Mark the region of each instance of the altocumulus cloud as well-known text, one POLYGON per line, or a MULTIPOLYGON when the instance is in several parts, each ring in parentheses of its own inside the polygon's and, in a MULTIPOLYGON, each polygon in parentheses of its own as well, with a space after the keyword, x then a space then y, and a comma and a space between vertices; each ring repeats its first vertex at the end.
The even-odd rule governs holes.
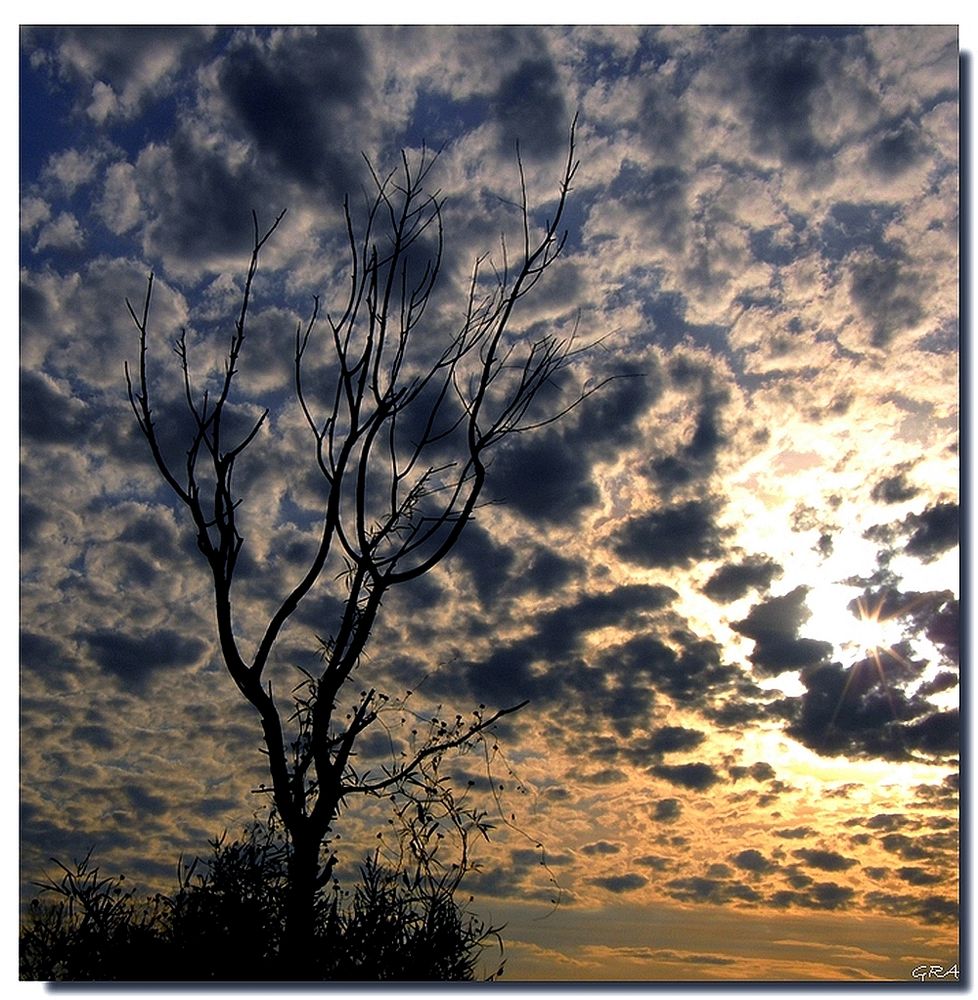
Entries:
MULTIPOLYGON (((358 219, 367 158, 382 172, 426 146, 441 149, 430 180, 446 196, 443 280, 418 338, 428 353, 457 325, 474 259, 519 248, 517 139, 529 198, 546 217, 575 111, 579 157, 561 263, 514 315, 513 337, 572 336, 601 343, 547 391, 548 406, 572 386, 614 379, 563 420, 512 440, 491 457, 487 500, 450 561, 391 599, 362 666, 362 682, 405 698, 423 716, 531 701, 499 731, 501 800, 558 863, 568 919, 579 906, 689 904, 899 916, 936 932, 955 920, 960 612, 958 602, 958 46, 951 27, 752 28, 468 26, 26 27, 21 34, 21 674, 24 882, 38 876, 53 851, 71 857, 97 841, 107 864, 158 878, 213 833, 248 821, 261 771, 260 732, 216 663, 209 581, 181 512, 169 507, 126 406, 122 363, 137 350, 124 300, 141 303, 147 273, 155 271, 151 361, 159 373, 182 327, 206 383, 235 318, 253 222, 289 210, 262 258, 243 355, 236 418, 272 410, 237 479, 247 529, 239 579, 243 631, 250 633, 299 576, 316 540, 323 483, 290 396, 293 337, 316 295, 333 312, 347 291, 343 195, 358 219), (904 638, 876 664, 845 633, 858 599, 898 622, 904 638), (831 760, 839 779, 812 793, 796 745, 831 760), (873 776, 882 759, 895 777, 885 788, 873 776)), ((500 823, 471 891, 516 906, 546 905, 551 888, 523 838, 500 823)), ((285 697, 334 625, 338 599, 328 583, 302 607, 273 672, 276 696, 285 697)), ((180 373, 171 367, 155 413, 168 452, 185 461, 180 373)), ((377 842, 373 814, 346 813, 344 871, 377 842)), ((482 796, 491 783, 471 759, 452 770, 482 796)), ((379 762, 389 748, 378 738, 364 747, 379 762)))

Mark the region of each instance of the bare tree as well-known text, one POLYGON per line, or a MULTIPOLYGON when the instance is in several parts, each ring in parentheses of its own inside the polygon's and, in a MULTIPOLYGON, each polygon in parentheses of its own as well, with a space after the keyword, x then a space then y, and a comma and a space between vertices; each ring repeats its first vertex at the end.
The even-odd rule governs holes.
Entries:
POLYGON ((258 436, 269 410, 233 441, 226 429, 260 253, 285 213, 263 232, 254 214, 254 241, 240 306, 219 386, 213 393, 195 391, 185 331, 175 344, 192 428, 182 469, 166 457, 153 414, 147 370, 147 345, 153 279, 150 275, 141 311, 126 303, 139 333, 139 361, 126 375, 132 409, 162 477, 191 514, 198 546, 212 572, 219 645, 230 677, 261 717, 274 806, 290 838, 288 939, 299 953, 311 934, 316 893, 329 881, 336 858, 323 848, 339 809, 353 796, 389 794, 448 750, 470 744, 519 705, 434 723, 426 737, 384 770, 360 773, 353 750, 360 736, 381 717, 386 697, 371 687, 361 692, 349 712, 340 708, 340 693, 355 671, 388 591, 430 572, 450 553, 476 509, 486 482, 488 452, 503 439, 555 421, 601 385, 585 382, 568 401, 539 413, 542 396, 583 351, 571 336, 514 337, 507 333, 516 308, 559 257, 567 235, 560 226, 577 167, 573 128, 551 218, 536 232, 519 155, 521 242, 515 259, 503 238, 498 261, 484 255, 475 262, 457 324, 432 355, 430 334, 419 337, 443 264, 442 199, 423 188, 436 158, 423 151, 415 164, 404 154, 399 169, 382 178, 371 169, 373 191, 359 235, 348 199, 344 203, 349 253, 349 296, 337 312, 321 311, 318 297, 308 322, 296 329, 294 356, 295 391, 325 488, 318 545, 308 565, 268 619, 253 655, 246 656, 235 626, 233 585, 243 542, 232 481, 237 461, 258 436), (323 645, 321 670, 307 676, 282 708, 265 673, 284 626, 323 577, 328 564, 342 568, 343 610, 323 645), (329 367, 310 363, 326 354, 329 367))

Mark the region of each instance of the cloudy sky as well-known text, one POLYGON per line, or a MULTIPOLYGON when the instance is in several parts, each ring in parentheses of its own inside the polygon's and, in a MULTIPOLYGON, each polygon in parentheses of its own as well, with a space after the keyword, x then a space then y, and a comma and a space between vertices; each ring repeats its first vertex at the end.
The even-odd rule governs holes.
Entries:
MULTIPOLYGON (((558 423, 501 445, 490 470, 489 497, 449 561, 388 600, 357 680, 424 707, 530 704, 503 729, 493 764, 502 812, 469 886, 480 914, 506 923, 507 979, 908 979, 914 966, 958 959, 958 37, 953 27, 776 29, 463 27, 218 29, 27 28, 21 32, 21 794, 23 879, 94 847, 104 866, 150 886, 172 887, 177 855, 202 852, 215 832, 239 829, 259 806, 261 729, 220 665, 206 572, 186 518, 160 484, 127 405, 123 365, 138 349, 124 299, 139 303, 154 271, 154 358, 164 399, 179 398, 179 371, 168 348, 182 326, 202 370, 218 360, 233 324, 251 244, 251 210, 267 221, 289 210, 262 257, 237 402, 273 410, 237 480, 247 537, 238 587, 244 642, 261 627, 261 611, 299 575, 315 529, 315 447, 299 433, 291 387, 291 341, 317 295, 334 303, 345 291, 341 202, 359 205, 368 159, 385 169, 426 146, 442 151, 429 179, 445 199, 445 264, 425 335, 436 338, 462 309, 471 261, 519 234, 517 140, 532 203, 551 208, 575 113, 580 167, 569 202, 566 251, 512 320, 525 337, 573 329, 602 345, 581 360, 579 379, 623 374, 558 423)), ((283 638, 275 676, 298 680, 336 609, 330 573, 283 638)), ((384 824, 376 809, 346 813, 340 859, 350 870, 384 824)), ((451 765, 496 811, 477 758, 451 765)))

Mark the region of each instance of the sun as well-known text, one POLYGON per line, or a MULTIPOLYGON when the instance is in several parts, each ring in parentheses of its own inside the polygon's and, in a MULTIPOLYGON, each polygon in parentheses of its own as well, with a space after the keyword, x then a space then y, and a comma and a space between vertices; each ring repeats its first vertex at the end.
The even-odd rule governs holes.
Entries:
POLYGON ((823 583, 811 588, 805 600, 811 614, 803 629, 804 633, 818 638, 830 638, 838 654, 844 657, 861 657, 890 651, 899 646, 905 637, 901 617, 885 607, 885 598, 881 596, 874 598, 863 595, 856 598, 854 610, 847 610, 853 604, 853 587, 838 583, 823 583))
POLYGON ((856 601, 856 609, 853 622, 847 627, 849 643, 868 654, 877 654, 884 651, 891 652, 899 644, 903 637, 903 629, 899 615, 888 614, 884 612, 885 597, 881 596, 875 602, 864 596, 860 596, 856 601))

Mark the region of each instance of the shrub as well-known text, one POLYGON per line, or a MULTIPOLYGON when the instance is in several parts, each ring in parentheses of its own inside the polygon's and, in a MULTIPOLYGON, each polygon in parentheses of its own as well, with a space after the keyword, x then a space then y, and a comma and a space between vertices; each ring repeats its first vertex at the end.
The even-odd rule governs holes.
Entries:
POLYGON ((302 968, 284 967, 282 952, 289 846, 269 827, 255 823, 240 840, 229 841, 225 836, 211 842, 212 858, 178 866, 178 889, 170 896, 160 894, 141 900, 124 887, 125 876, 103 877, 89 855, 72 870, 57 861, 63 876, 37 883, 42 892, 30 902, 21 934, 20 971, 21 979, 71 981, 377 981, 472 980, 476 975, 479 958, 491 940, 501 946, 498 929, 487 926, 454 898, 457 882, 438 882, 419 867, 414 872, 385 866, 377 853, 363 862, 358 883, 349 891, 336 883, 319 899, 313 948, 302 968))

